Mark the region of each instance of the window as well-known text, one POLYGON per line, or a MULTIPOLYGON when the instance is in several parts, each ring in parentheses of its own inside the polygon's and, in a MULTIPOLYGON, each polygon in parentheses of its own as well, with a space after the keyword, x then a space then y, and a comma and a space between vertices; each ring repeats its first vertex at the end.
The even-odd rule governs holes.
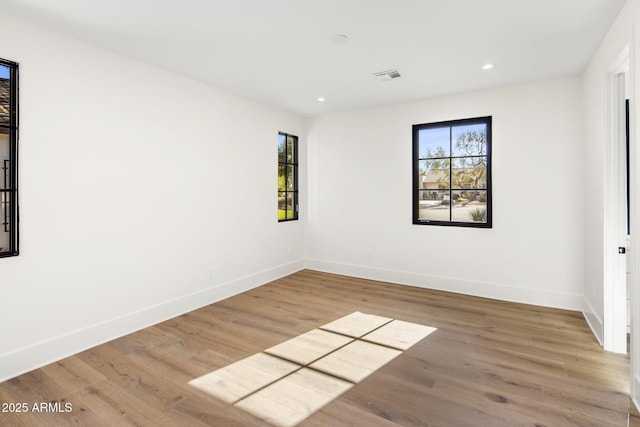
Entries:
POLYGON ((298 137, 284 133, 279 133, 278 138, 278 221, 298 220, 298 137))
POLYGON ((17 90, 18 64, 0 59, 0 167, 2 171, 2 177, 0 177, 0 257, 14 256, 18 254, 18 218, 17 165, 18 116, 17 112, 18 96, 17 90))
POLYGON ((492 227, 491 202, 491 117, 476 118, 417 125, 413 125, 413 224, 479 227, 488 228, 492 227))

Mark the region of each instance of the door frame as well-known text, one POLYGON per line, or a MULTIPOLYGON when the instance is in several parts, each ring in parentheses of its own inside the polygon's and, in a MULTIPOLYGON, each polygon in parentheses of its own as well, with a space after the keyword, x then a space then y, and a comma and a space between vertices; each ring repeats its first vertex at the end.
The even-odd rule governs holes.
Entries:
POLYGON ((618 248, 627 246, 626 219, 626 149, 625 76, 629 78, 630 48, 628 44, 621 52, 608 70, 606 88, 606 161, 604 181, 604 273, 603 282, 604 310, 604 348, 609 351, 627 354, 626 312, 626 256, 619 254, 618 248))
MULTIPOLYGON (((640 164, 640 142, 637 131, 640 127, 639 111, 635 106, 640 100, 640 70, 638 62, 640 58, 640 25, 635 24, 633 28, 632 37, 632 48, 630 54, 630 69, 628 74, 629 114, 629 151, 631 192, 630 211, 631 218, 640 218, 640 172, 638 168, 640 164)), ((631 397, 637 409, 640 409, 640 315, 634 315, 640 311, 640 251, 633 249, 628 256, 631 275, 631 343, 630 347, 631 387, 631 397)), ((631 230, 632 245, 637 246, 640 241, 640 223, 631 223, 631 230)))

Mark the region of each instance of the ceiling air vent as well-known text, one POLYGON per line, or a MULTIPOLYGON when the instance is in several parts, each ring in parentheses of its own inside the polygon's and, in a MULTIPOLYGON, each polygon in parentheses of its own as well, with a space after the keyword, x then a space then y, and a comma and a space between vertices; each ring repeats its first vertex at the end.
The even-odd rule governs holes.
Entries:
POLYGON ((383 71, 374 73, 372 74, 376 77, 381 81, 388 81, 393 79, 400 78, 401 76, 397 69, 393 69, 391 70, 383 71))

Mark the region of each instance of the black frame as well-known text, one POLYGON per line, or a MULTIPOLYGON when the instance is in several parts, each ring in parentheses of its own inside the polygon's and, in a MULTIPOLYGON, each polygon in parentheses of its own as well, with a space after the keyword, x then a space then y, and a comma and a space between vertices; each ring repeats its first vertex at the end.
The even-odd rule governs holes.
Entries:
POLYGON ((282 171, 284 170, 285 178, 285 187, 283 192, 278 186, 278 222, 285 222, 299 219, 299 199, 298 176, 299 155, 298 146, 298 137, 284 132, 278 132, 279 139, 278 143, 280 146, 280 137, 284 137, 284 150, 282 153, 278 148, 278 180, 282 171), (287 189, 286 182, 290 169, 293 174, 292 190, 287 189), (287 209, 286 202, 289 198, 290 194, 293 200, 292 213, 289 217, 289 209, 287 209), (280 202, 282 198, 285 204, 284 213, 284 218, 280 218, 280 202), (292 153, 289 152, 289 140, 291 139, 292 153))
MULTIPOLYGON (((413 224, 420 225, 455 226, 462 227, 485 228, 492 228, 492 189, 491 158, 492 136, 492 116, 471 118, 414 125, 412 126, 412 141, 413 147, 412 154, 413 176, 413 189, 412 193, 413 197, 413 224), (430 159, 448 160, 450 166, 453 160, 468 157, 480 157, 478 156, 454 156, 452 148, 452 131, 450 131, 450 145, 449 155, 441 157, 420 158, 419 145, 419 135, 420 131, 425 129, 446 128, 452 128, 458 126, 476 125, 479 124, 484 124, 487 130, 486 141, 486 188, 477 188, 478 191, 486 191, 486 222, 465 222, 452 220, 453 213, 453 209, 449 208, 449 221, 419 219, 420 195, 420 161, 430 159)), ((453 188, 451 174, 449 171, 449 188, 437 191, 449 191, 449 204, 453 199, 453 193, 460 189, 453 188)))
POLYGON ((9 159, 5 159, 2 163, 1 167, 3 172, 3 176, 0 182, 1 187, 0 192, 4 194, 4 200, 3 207, 5 220, 1 225, 5 231, 10 233, 10 247, 5 250, 4 247, 0 252, 0 257, 18 256, 19 252, 19 218, 18 195, 18 84, 18 64, 4 59, 0 59, 0 65, 9 68, 9 125, 0 123, 0 128, 8 130, 10 147, 9 149, 10 155, 9 159), (8 216, 9 221, 5 221, 8 216))
POLYGON ((626 220, 627 218, 626 229, 627 235, 631 235, 631 227, 630 204, 631 199, 630 188, 630 119, 630 108, 629 99, 625 99, 625 139, 626 147, 625 145, 626 153, 625 151, 626 169, 626 220))

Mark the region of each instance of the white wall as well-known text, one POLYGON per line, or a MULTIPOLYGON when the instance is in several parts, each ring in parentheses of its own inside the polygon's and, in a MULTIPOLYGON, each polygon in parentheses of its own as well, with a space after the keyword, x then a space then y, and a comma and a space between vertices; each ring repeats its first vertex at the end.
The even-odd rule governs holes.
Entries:
POLYGON ((306 266, 315 269, 507 300, 573 309, 581 308, 584 276, 583 253, 583 179, 584 173, 582 103, 580 82, 577 78, 526 85, 324 117, 312 121, 308 141, 309 201, 305 243, 306 266), (493 229, 481 229, 412 225, 411 125, 415 124, 482 116, 493 115, 493 229))
POLYGON ((283 131, 299 135, 304 156, 306 127, 302 119, 10 18, 0 14, 0 51, 3 58, 20 63, 20 257, 0 259, 0 381, 12 376, 102 342, 298 270, 303 266, 303 222, 277 224, 277 132, 283 131))
POLYGON ((640 401, 640 320, 636 314, 640 306, 640 255, 638 251, 640 240, 640 228, 637 222, 640 205, 640 153, 638 135, 640 120, 638 113, 637 104, 640 99, 640 69, 637 62, 640 57, 640 0, 628 0, 615 22, 585 71, 583 79, 585 101, 586 151, 586 168, 590 172, 584 176, 587 187, 593 189, 586 192, 585 205, 585 286, 584 290, 585 304, 585 314, 596 332, 602 334, 602 323, 604 319, 603 267, 604 255, 603 213, 605 209, 605 190, 602 186, 605 169, 607 140, 606 135, 606 81, 612 65, 625 46, 629 46, 631 56, 629 78, 631 89, 631 187, 632 221, 632 248, 628 258, 631 262, 632 282, 632 346, 631 353, 632 375, 632 394, 637 405, 640 401))

